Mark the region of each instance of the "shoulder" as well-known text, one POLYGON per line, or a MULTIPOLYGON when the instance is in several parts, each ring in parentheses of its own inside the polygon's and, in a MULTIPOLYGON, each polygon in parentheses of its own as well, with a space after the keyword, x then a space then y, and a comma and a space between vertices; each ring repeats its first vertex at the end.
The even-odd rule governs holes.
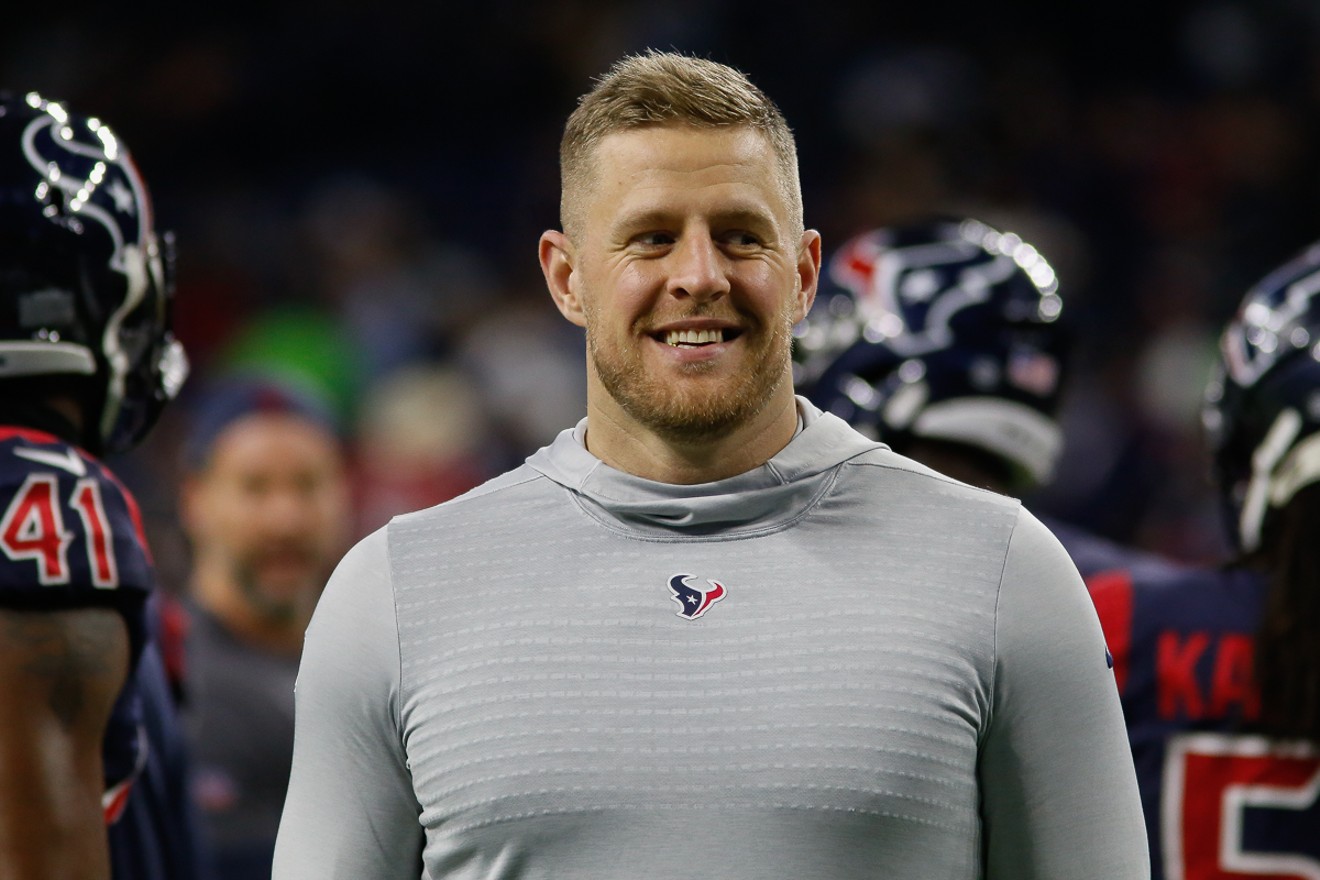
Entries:
POLYGON ((392 536, 418 529, 425 529, 451 521, 465 520, 474 516, 480 516, 484 511, 503 510, 521 500, 543 496, 555 483, 527 465, 523 465, 489 480, 458 496, 431 507, 394 517, 386 527, 386 532, 392 536))
POLYGON ((551 528, 564 516, 565 491, 562 486, 524 465, 495 478, 458 497, 426 509, 395 517, 357 550, 365 557, 374 555, 393 593, 408 583, 431 583, 440 567, 452 575, 466 565, 480 566, 494 557, 524 554, 531 532, 551 528))
POLYGON ((1032 560, 1052 570, 1065 572, 1068 578, 1080 585, 1082 581, 1080 573, 1059 536, 1045 523, 1020 504, 1015 510, 1015 525, 1012 544, 1014 553, 1021 559, 1032 560))
MULTIPOLYGON (((1022 504, 1016 499, 966 484, 885 449, 877 449, 858 455, 841 464, 833 484, 815 506, 810 523, 827 534, 821 539, 841 548, 863 548, 870 555, 882 554, 888 561, 887 568, 899 561, 937 575, 959 591, 975 584, 979 595, 990 597, 997 595, 1010 555, 1021 556, 1022 504)), ((1040 528, 1033 522, 1027 530, 1040 528)))
POLYGON ((969 529, 979 531, 987 527, 1001 534, 1006 541, 1024 508, 1018 499, 965 483, 938 472, 916 461, 882 447, 856 455, 842 464, 834 494, 871 508, 878 516, 907 518, 914 522, 922 522, 944 534, 969 529))
POLYGON ((915 460, 895 452, 887 447, 882 446, 862 452, 850 459, 846 464, 861 471, 868 470, 872 473, 872 478, 902 481, 905 486, 926 493, 989 504, 1016 512, 1021 505, 1018 499, 960 481, 937 471, 915 460))
POLYGON ((10 605, 49 605, 110 604, 147 591, 151 583, 150 562, 142 532, 141 519, 134 498, 102 463, 68 443, 40 432, 0 427, 0 552, 0 602, 10 605))
POLYGON ((319 599, 307 632, 308 643, 330 632, 329 643, 343 644, 346 638, 355 639, 368 630, 393 631, 395 614, 387 527, 381 527, 358 541, 342 558, 331 575, 319 599))
POLYGON ((1145 550, 1121 544, 1057 518, 1043 516, 1042 520, 1062 543, 1084 577, 1088 579, 1097 574, 1122 570, 1135 573, 1139 576, 1149 575, 1158 578, 1171 574, 1177 570, 1176 563, 1145 550))

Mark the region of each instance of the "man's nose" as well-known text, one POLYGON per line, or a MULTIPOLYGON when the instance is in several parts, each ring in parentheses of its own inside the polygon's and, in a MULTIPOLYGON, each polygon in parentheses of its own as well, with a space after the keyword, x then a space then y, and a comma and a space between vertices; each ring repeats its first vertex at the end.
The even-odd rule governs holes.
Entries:
POLYGON ((730 286, 728 274, 728 259, 713 240, 706 235, 684 237, 670 257, 673 261, 668 287, 671 295, 682 298, 686 297, 702 301, 714 299, 728 293, 730 286))
POLYGON ((283 533, 296 533, 305 529, 308 521, 314 514, 314 500, 302 487, 282 486, 270 491, 259 506, 260 514, 268 528, 283 533))

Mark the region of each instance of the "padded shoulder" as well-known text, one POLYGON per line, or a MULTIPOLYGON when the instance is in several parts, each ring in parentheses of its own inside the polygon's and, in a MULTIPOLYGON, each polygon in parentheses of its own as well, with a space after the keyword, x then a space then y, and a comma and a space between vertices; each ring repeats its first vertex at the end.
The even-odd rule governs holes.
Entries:
POLYGON ((70 607, 141 602, 152 585, 151 564, 135 500, 103 464, 77 448, 50 435, 22 429, 0 428, 0 603, 8 607, 70 607))

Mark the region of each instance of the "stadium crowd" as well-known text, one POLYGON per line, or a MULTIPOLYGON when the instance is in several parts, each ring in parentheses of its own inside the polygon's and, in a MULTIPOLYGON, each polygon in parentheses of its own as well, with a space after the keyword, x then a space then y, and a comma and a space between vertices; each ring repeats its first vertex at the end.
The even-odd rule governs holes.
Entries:
MULTIPOLYGON (((555 141, 573 98, 612 57, 646 46, 674 46, 744 68, 778 98, 799 137, 808 223, 822 230, 827 251, 854 230, 936 210, 979 216, 1036 242, 1057 267, 1076 339, 1075 378, 1065 397, 1069 446, 1055 483, 1033 506, 1122 541, 1198 562, 1221 554, 1221 531, 1207 481, 1196 402, 1213 353, 1215 333, 1251 281, 1314 237, 1317 223, 1320 14, 1308 3, 1169 2, 1133 14, 1103 7, 1037 15, 965 7, 908 9, 857 3, 819 3, 802 29, 781 26, 790 4, 760 4, 754 18, 730 1, 655 5, 501 2, 473 6, 280 2, 166 15, 158 4, 89 8, 56 18, 22 8, 0 38, 0 81, 60 96, 113 118, 155 184, 160 221, 179 235, 179 332, 200 378, 242 368, 283 372, 323 393, 353 430, 362 533, 399 510, 431 503, 521 459, 581 413, 580 340, 549 309, 529 241, 557 219, 555 141)), ((187 566, 171 491, 185 405, 120 470, 142 498, 166 584, 178 584, 187 566)))

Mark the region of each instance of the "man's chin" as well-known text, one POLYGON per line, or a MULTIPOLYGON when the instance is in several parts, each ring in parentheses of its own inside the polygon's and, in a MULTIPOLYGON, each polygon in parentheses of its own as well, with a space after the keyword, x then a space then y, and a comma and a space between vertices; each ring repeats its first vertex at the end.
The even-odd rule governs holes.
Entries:
POLYGON ((691 445, 721 440, 752 422, 764 410, 788 375, 789 328, 786 324, 784 337, 754 346, 752 338, 741 339, 740 356, 720 362, 699 362, 681 365, 663 364, 649 370, 639 362, 611 356, 612 352, 591 350, 595 373, 607 393, 634 421, 669 441, 691 445))
POLYGON ((657 434, 672 442, 687 443, 698 443, 716 441, 729 435, 746 421, 746 416, 740 411, 725 407, 689 407, 664 410, 651 410, 633 415, 640 421, 657 434))
POLYGON ((248 604, 262 617, 272 622, 284 622, 298 619, 304 609, 313 603, 324 582, 319 576, 300 571, 296 576, 269 573, 259 574, 243 582, 243 591, 248 604))
POLYGON ((633 417, 660 435, 674 441, 693 443, 720 440, 753 421, 765 408, 774 392, 776 386, 764 377, 754 377, 737 382, 695 382, 683 389, 650 387, 650 394, 640 395, 631 400, 617 398, 633 417))

